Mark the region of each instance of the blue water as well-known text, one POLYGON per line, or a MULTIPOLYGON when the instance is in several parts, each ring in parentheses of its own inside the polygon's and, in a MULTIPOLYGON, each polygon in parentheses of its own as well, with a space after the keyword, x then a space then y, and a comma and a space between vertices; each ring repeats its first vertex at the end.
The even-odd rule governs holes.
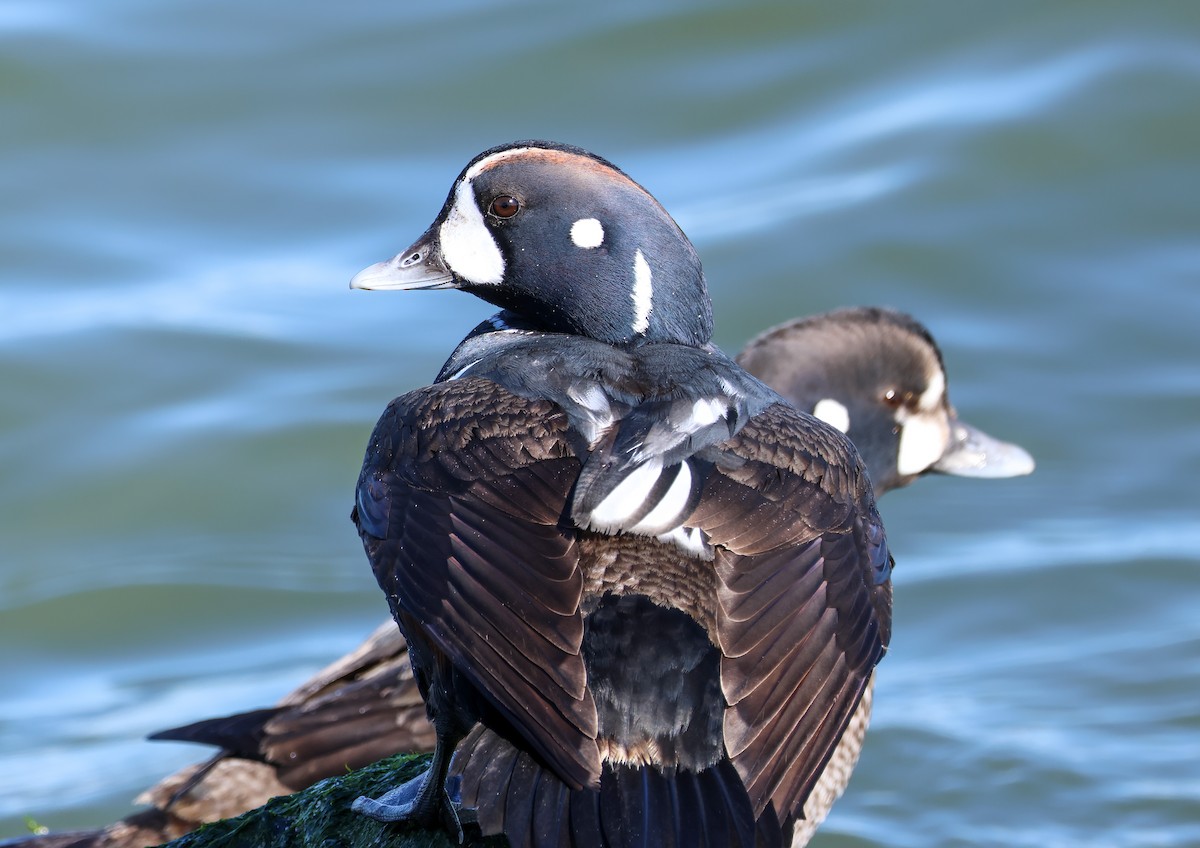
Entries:
POLYGON ((1030 449, 1040 464, 1034 476, 1010 481, 928 480, 881 502, 897 558, 894 644, 880 671, 874 724, 857 774, 814 846, 1183 846, 1200 844, 1200 387, 1200 7, 1184 4, 810 6, 778 3, 445 3, 433 8, 136 0, 12 2, 0 8, 0 757, 0 837, 23 832, 25 815, 54 828, 100 825, 130 812, 133 795, 203 752, 141 739, 158 728, 269 703, 361 639, 387 613, 347 516, 368 430, 389 398, 425 381, 488 307, 458 293, 394 295, 348 291, 352 273, 405 247, 434 217, 456 172, 479 149, 519 137, 547 137, 583 145, 615 161, 663 202, 698 245, 714 296, 718 341, 731 351, 760 329, 791 316, 858 302, 896 306, 924 320, 943 344, 955 403, 964 418, 1030 449))

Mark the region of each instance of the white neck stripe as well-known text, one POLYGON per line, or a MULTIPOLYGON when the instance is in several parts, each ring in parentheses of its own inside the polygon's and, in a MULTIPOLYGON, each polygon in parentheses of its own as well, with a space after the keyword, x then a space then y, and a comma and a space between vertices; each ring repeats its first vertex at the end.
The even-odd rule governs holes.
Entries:
POLYGON ((632 327, 634 332, 640 334, 645 333, 649 326, 649 319, 652 308, 653 290, 651 270, 640 249, 635 252, 634 265, 634 284, 631 294, 634 305, 634 320, 632 327))

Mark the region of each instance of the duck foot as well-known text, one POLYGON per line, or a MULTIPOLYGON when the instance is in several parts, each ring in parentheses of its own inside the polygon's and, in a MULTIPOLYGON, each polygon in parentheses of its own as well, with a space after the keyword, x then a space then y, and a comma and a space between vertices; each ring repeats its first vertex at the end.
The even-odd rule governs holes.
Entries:
POLYGON ((435 827, 441 824, 462 844, 464 837, 463 827, 457 809, 443 790, 437 786, 437 781, 430 783, 432 768, 374 798, 360 796, 350 805, 353 811, 383 822, 406 822, 426 827, 435 827))
POLYGON ((427 771, 373 799, 365 796, 358 797, 352 804, 352 810, 377 820, 388 822, 407 821, 411 820, 423 824, 429 824, 420 820, 429 816, 417 813, 417 802, 428 776, 427 771))

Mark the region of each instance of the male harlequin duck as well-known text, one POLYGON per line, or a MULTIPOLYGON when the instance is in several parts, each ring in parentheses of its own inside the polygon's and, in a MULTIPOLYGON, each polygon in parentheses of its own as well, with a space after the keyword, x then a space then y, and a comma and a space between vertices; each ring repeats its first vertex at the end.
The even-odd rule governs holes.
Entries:
POLYGON ((462 170, 434 224, 410 249, 355 276, 352 286, 367 289, 462 288, 504 309, 460 343, 434 384, 393 400, 373 432, 360 475, 354 517, 376 576, 404 635, 437 738, 429 772, 378 799, 359 798, 354 809, 380 819, 430 823, 461 808, 486 834, 503 833, 514 846, 780 845, 849 723, 890 635, 890 557, 867 475, 843 433, 793 407, 711 345, 712 312, 700 263, 687 237, 647 191, 607 161, 578 148, 530 140, 484 151, 462 170))
MULTIPOLYGON (((265 803, 270 797, 286 794, 401 751, 432 751, 434 737, 413 677, 406 643, 391 620, 375 630, 359 648, 322 670, 274 707, 174 728, 151 737, 211 744, 225 749, 209 761, 185 768, 148 789, 137 801, 151 806, 101 830, 27 837, 17 843, 27 848, 129 848, 168 841, 206 822, 237 815, 265 803)), ((898 470, 899 446, 911 415, 896 397, 922 398, 931 385, 946 386, 941 353, 928 330, 909 316, 879 308, 852 308, 794 320, 759 335, 738 355, 737 362, 773 387, 801 410, 819 412, 850 435, 866 465, 877 495, 912 481, 898 470)), ((1013 476, 1031 472, 1034 461, 1019 447, 993 439, 959 420, 944 390, 933 408, 943 423, 925 431, 946 436, 940 452, 924 471, 985 477, 1013 476)), ((855 759, 862 736, 847 732, 804 808, 805 819, 797 822, 791 846, 803 848, 839 793, 855 759)), ((865 695, 851 727, 865 728, 865 695)))

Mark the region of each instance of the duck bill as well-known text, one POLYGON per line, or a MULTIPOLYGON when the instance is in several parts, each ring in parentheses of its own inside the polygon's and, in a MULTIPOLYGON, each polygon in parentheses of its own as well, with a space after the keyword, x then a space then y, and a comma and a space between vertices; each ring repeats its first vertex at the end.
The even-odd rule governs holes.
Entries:
POLYGON ((350 285, 351 289, 374 290, 420 290, 456 288, 458 283, 443 257, 435 233, 431 230, 407 250, 386 261, 375 264, 361 271, 352 278, 350 285))
POLYGON ((989 479, 1028 475, 1035 469, 1035 463, 1032 457, 1026 450, 1015 444, 999 440, 964 422, 954 420, 951 426, 951 443, 946 452, 931 466, 931 470, 949 475, 989 479))

